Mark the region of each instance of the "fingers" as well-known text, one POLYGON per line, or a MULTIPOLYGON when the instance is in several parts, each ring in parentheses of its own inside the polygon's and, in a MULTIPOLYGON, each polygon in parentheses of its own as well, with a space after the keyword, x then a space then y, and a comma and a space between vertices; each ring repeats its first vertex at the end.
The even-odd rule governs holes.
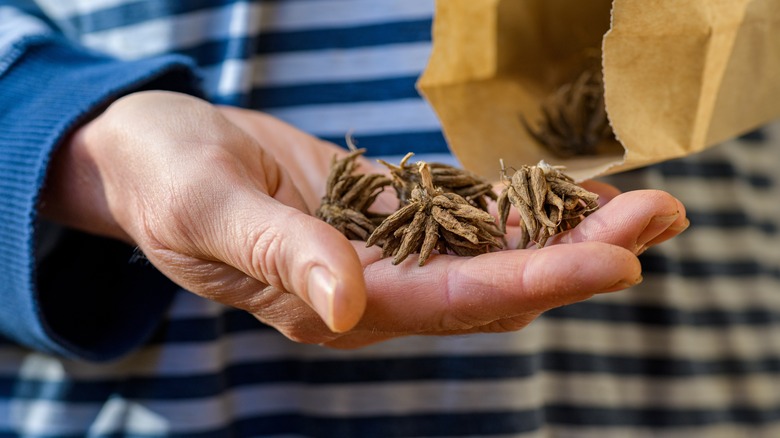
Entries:
POLYGON ((536 315, 550 308, 586 299, 594 294, 624 288, 641 281, 641 268, 637 259, 631 252, 617 246, 596 242, 584 242, 576 244, 563 245, 536 250, 516 250, 485 254, 471 258, 435 255, 421 268, 412 261, 393 266, 387 258, 367 266, 365 273, 369 293, 366 314, 356 329, 376 333, 430 333, 473 330, 498 320, 523 315, 536 315))
MULTIPOLYGON (((636 255, 648 247, 664 241, 682 232, 688 224, 682 204, 667 193, 650 190, 619 194, 605 186, 597 189, 612 199, 573 230, 551 239, 551 245, 540 250, 504 251, 466 259, 438 255, 431 258, 422 269, 405 263, 395 267, 383 260, 365 266, 369 295, 366 315, 353 334, 336 339, 326 344, 335 347, 355 347, 410 333, 443 334, 517 330, 523 327, 547 309, 587 299, 594 294, 621 290, 642 281, 641 267, 636 255)), ((366 260, 375 261, 377 254, 361 253, 366 260)))
POLYGON ((595 294, 620 290, 642 282, 641 267, 636 257, 626 249, 598 242, 584 242, 578 244, 549 247, 538 250, 518 250, 497 252, 466 259, 436 255, 421 269, 412 262, 394 266, 382 262, 371 265, 367 272, 369 303, 365 317, 352 333, 324 343, 333 348, 355 348, 410 334, 437 335, 452 335, 485 332, 519 331, 546 310, 584 300, 595 294))
MULTIPOLYGON (((573 230, 551 239, 552 245, 540 250, 504 251, 466 259, 439 255, 432 257, 422 269, 410 263, 393 266, 385 259, 366 265, 366 276, 369 293, 366 315, 354 334, 337 339, 327 344, 336 347, 352 347, 379 341, 406 333, 448 334, 487 331, 518 330, 548 309, 586 299, 594 294, 621 290, 642 281, 641 267, 636 255, 647 247, 677 235, 687 224, 684 207, 673 197, 663 192, 649 190, 620 194, 613 190, 614 198, 573 230)), ((376 254, 361 253, 366 260, 375 260, 376 254)))
POLYGON ((99 157, 106 182, 106 192, 118 222, 158 268, 176 282, 198 294, 260 314, 269 303, 267 285, 287 293, 314 309, 333 331, 344 331, 357 324, 365 306, 365 289, 360 262, 349 242, 330 226, 306 214, 306 199, 296 185, 306 173, 304 168, 295 179, 280 165, 275 153, 282 150, 297 150, 299 135, 290 127, 269 130, 262 144, 228 120, 208 103, 192 98, 169 93, 147 93, 129 97, 113 105, 97 132, 103 141, 92 143, 111 144, 99 157))
MULTIPOLYGON (((312 307, 332 331, 341 332, 351 329, 361 317, 366 305, 365 288, 360 261, 350 243, 339 233, 327 224, 300 211, 261 194, 250 193, 230 201, 222 217, 225 233, 216 233, 216 256, 263 284, 294 294, 312 307)), ((253 313, 263 313, 263 308, 248 309, 253 313)))
POLYGON ((640 190, 625 193, 617 196, 588 217, 572 230, 553 237, 549 244, 571 243, 597 241, 618 245, 631 251, 639 255, 651 246, 661 243, 679 234, 687 228, 689 223, 686 217, 684 205, 667 193, 655 190, 640 190))

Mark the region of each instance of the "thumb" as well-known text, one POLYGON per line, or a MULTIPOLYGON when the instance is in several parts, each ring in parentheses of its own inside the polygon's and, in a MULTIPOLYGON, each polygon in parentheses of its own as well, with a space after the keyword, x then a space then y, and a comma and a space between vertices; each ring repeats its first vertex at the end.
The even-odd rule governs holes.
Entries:
MULTIPOLYGON (((366 306, 366 289, 361 262, 354 248, 342 234, 324 222, 276 200, 265 193, 253 192, 228 202, 224 222, 227 226, 227 233, 215 233, 219 241, 215 250, 221 253, 216 256, 261 283, 295 295, 312 307, 333 332, 343 332, 353 328, 361 318, 366 306)), ((250 309, 259 314, 263 309, 250 309)))

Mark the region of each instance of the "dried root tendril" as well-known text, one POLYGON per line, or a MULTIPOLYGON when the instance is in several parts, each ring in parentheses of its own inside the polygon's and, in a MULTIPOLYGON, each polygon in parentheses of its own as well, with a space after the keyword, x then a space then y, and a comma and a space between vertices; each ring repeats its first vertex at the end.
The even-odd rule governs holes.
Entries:
POLYGON ((354 240, 366 240, 375 228, 375 223, 380 216, 369 212, 370 207, 378 196, 390 183, 390 179, 382 174, 356 174, 357 160, 365 151, 364 149, 353 149, 351 153, 340 159, 334 156, 331 165, 331 170, 326 183, 326 193, 315 215, 331 225, 338 230, 348 238, 354 240))
MULTIPOLYGON (((490 183, 469 171, 442 163, 427 163, 434 186, 444 191, 458 194, 474 206, 487 212, 488 200, 496 201, 497 197, 490 183)), ((410 202, 413 189, 422 183, 418 166, 411 164, 407 164, 413 153, 408 153, 397 166, 382 160, 377 160, 390 170, 392 178, 392 184, 402 205, 410 202)))
POLYGON ((518 248, 525 248, 532 242, 541 248, 551 236, 573 228, 599 207, 597 195, 577 185, 572 178, 563 173, 563 167, 550 165, 542 161, 534 167, 525 165, 516 170, 512 176, 508 178, 502 161, 502 178, 506 184, 498 199, 499 228, 502 232, 506 232, 506 224, 511 206, 520 214, 521 239, 518 248))
POLYGON ((366 242, 368 247, 377 244, 383 247, 383 257, 393 256, 393 264, 399 264, 412 253, 419 253, 418 264, 422 267, 434 249, 443 254, 450 253, 471 256, 488 252, 494 248, 503 248, 502 234, 496 226, 493 216, 478 208, 456 193, 449 193, 435 186, 431 170, 427 163, 419 162, 418 169, 421 183, 412 189, 408 202, 396 212, 385 219, 374 231, 366 242))
POLYGON ((592 68, 585 71, 572 82, 563 85, 541 103, 542 116, 537 129, 533 129, 525 118, 521 116, 521 122, 526 130, 539 144, 552 153, 561 158, 570 158, 576 156, 596 155, 600 153, 599 147, 606 139, 614 137, 607 115, 605 106, 603 77, 600 69, 592 68))
POLYGON ((381 246, 383 257, 392 257, 393 264, 400 263, 413 253, 418 253, 418 265, 423 266, 432 253, 474 256, 504 247, 507 222, 511 207, 518 211, 521 237, 518 247, 525 248, 532 242, 541 248, 551 236, 573 228, 598 207, 598 196, 575 184, 561 166, 551 166, 543 161, 535 166, 524 165, 508 176, 502 160, 501 173, 505 188, 499 196, 494 193, 490 184, 467 171, 443 164, 419 162, 414 165, 406 163, 413 154, 407 154, 398 166, 383 162, 390 170, 391 177, 379 173, 357 174, 358 160, 366 150, 356 148, 348 139, 352 151, 341 159, 334 156, 326 185, 326 193, 315 215, 337 229, 349 239, 366 241, 367 246, 381 246), (368 211, 377 198, 388 185, 393 186, 399 199, 399 208, 389 216, 368 211), (488 199, 497 202, 498 221, 487 211, 488 199))

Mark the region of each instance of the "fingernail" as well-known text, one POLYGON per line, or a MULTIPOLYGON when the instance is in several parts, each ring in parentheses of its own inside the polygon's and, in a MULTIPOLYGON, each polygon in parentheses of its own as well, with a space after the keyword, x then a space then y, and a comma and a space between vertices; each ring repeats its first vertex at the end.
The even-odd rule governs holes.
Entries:
POLYGON ((671 224, 675 222, 679 216, 679 212, 674 214, 665 216, 657 216, 653 217, 637 239, 635 247, 635 253, 639 252, 644 247, 653 239, 669 228, 671 224))
POLYGON ((643 277, 639 276, 638 278, 634 279, 622 279, 610 287, 605 290, 605 292, 612 292, 622 290, 637 285, 643 281, 643 277))
POLYGON ((333 330, 335 317, 334 312, 334 304, 336 285, 336 279, 329 270, 321 266, 316 266, 310 269, 307 290, 311 305, 332 331, 333 330))
POLYGON ((669 229, 670 230, 677 233, 681 233, 690 227, 690 220, 686 218, 685 222, 682 225, 678 226, 670 226, 669 229))

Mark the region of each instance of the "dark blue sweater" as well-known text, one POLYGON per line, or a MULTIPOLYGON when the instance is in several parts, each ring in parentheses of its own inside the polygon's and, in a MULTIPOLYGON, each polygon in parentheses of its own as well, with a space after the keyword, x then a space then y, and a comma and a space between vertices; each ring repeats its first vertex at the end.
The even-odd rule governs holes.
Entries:
POLYGON ((47 167, 58 146, 77 128, 117 97, 142 89, 163 89, 199 94, 198 81, 192 65, 185 57, 169 56, 126 62, 74 46, 55 34, 29 36, 18 42, 0 61, 0 124, 0 232, 0 277, 5 283, 0 291, 0 332, 17 342, 40 350, 95 360, 103 360, 118 356, 141 343, 156 326, 176 287, 149 264, 131 261, 133 249, 115 241, 68 230, 60 234, 58 245, 37 263, 36 254, 40 241, 35 229, 44 225, 37 216, 40 190, 46 182, 47 167))

